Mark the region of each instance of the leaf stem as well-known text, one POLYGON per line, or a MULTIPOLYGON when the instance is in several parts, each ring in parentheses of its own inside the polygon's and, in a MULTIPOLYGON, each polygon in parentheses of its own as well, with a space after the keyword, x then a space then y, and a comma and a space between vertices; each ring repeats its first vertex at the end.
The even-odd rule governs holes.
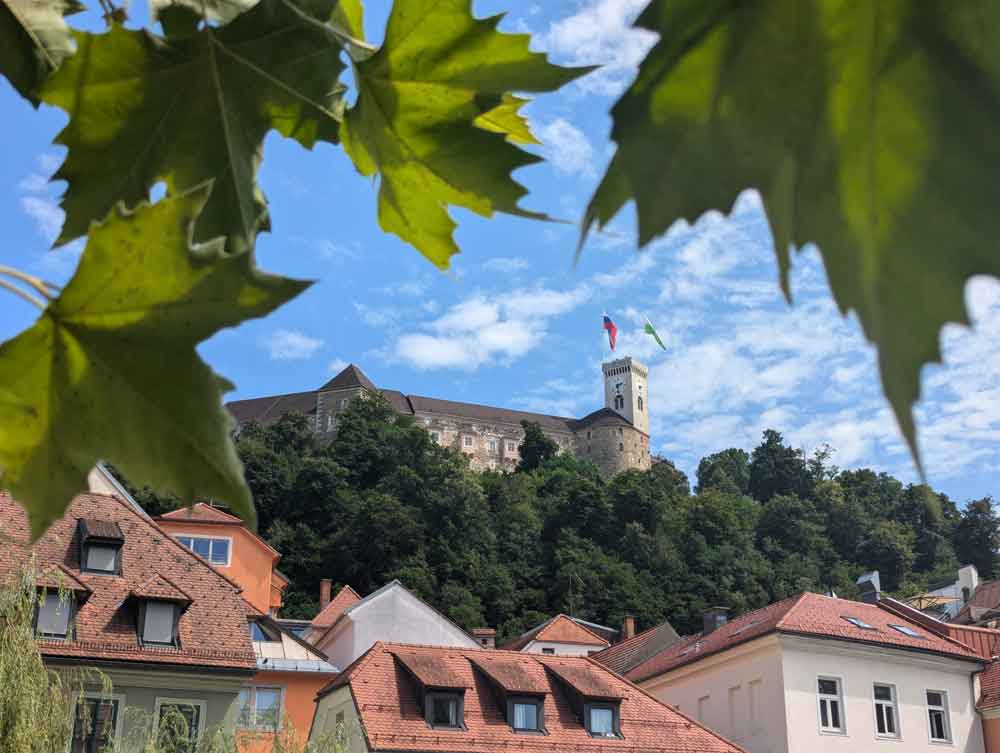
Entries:
POLYGON ((14 278, 28 285, 38 292, 47 299, 52 299, 51 291, 57 292, 61 289, 56 285, 11 267, 4 265, 0 265, 0 275, 3 275, 14 278))
POLYGON ((331 21, 323 22, 311 16, 296 6, 294 2, 283 0, 283 4, 295 13, 301 20, 323 32, 331 34, 341 43, 347 47, 347 51, 352 60, 356 62, 369 58, 378 51, 378 47, 352 36, 331 21))
POLYGON ((0 288, 4 288, 11 292, 36 305, 40 310, 44 310, 46 307, 45 303, 30 293, 10 282, 1 278, 0 279, 0 288))

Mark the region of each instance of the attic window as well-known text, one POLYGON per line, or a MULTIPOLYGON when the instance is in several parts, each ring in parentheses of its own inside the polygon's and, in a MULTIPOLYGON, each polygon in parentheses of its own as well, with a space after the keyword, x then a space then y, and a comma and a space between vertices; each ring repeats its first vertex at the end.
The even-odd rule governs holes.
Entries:
POLYGON ((40 637, 63 639, 68 636, 72 619, 73 607, 72 601, 68 598, 60 596, 59 592, 47 591, 39 598, 36 616, 36 631, 40 637))
POLYGON ((80 540, 80 562, 82 571, 92 573, 121 574, 121 553, 124 541, 124 537, 120 528, 116 522, 99 520, 81 519, 78 524, 80 540))
POLYGON ((540 698, 520 696, 513 696, 508 699, 508 719, 514 732, 543 732, 543 704, 540 698))
POLYGON ((877 629, 860 618, 844 615, 841 618, 858 628, 866 630, 875 630, 877 629))
POLYGON ((178 624, 180 608, 178 604, 172 601, 154 600, 149 599, 140 602, 139 617, 140 640, 144 644, 171 646, 176 646, 178 641, 178 624))
POLYGON ((585 718, 587 731, 593 737, 600 737, 611 738, 620 737, 620 720, 619 703, 595 703, 585 704, 585 718))
POLYGON ((250 624, 251 637, 254 642, 280 642, 280 636, 274 631, 258 622, 255 621, 250 624))
POLYGON ((888 626, 907 636, 914 638, 922 639, 925 637, 918 632, 907 626, 896 624, 891 624, 888 626))
POLYGON ((427 724, 431 727, 437 729, 464 729, 464 711, 463 694, 454 692, 428 691, 425 696, 425 711, 427 724))

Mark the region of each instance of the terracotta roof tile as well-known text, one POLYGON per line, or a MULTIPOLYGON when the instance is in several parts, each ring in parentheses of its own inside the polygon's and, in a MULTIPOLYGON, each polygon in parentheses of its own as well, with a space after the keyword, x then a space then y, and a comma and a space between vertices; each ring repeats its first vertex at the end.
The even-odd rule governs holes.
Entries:
POLYGON ((994 660, 989 663, 980 675, 980 681, 981 693, 977 705, 978 708, 985 709, 1000 707, 1000 660, 994 660))
POLYGON ((449 662, 441 661, 439 656, 415 649, 401 647, 392 649, 391 653, 416 679, 424 688, 443 688, 458 689, 471 687, 470 681, 471 677, 464 673, 456 672, 449 662))
POLYGON ((514 652, 422 646, 406 646, 377 643, 319 695, 349 683, 360 717, 362 729, 370 749, 427 753, 498 753, 515 750, 527 753, 739 753, 741 749, 586 657, 555 657, 514 652), (398 651, 424 655, 464 681, 464 730, 442 732, 428 727, 419 706, 419 688, 393 658, 398 651), (547 734, 538 737, 515 733, 508 724, 491 680, 472 666, 490 658, 513 661, 544 683, 544 716, 547 734), (589 682, 610 688, 621 701, 621 739, 591 737, 582 724, 577 705, 555 674, 544 669, 554 667, 575 678, 591 678, 589 682))
POLYGON ((79 525, 84 536, 88 538, 96 538, 117 541, 123 541, 123 536, 122 531, 118 524, 112 521, 107 521, 96 519, 80 519, 79 525))
POLYGON ((561 657, 557 659, 551 659, 545 663, 546 670, 554 674, 567 685, 586 698, 613 699, 619 699, 623 697, 623 690, 620 685, 609 681, 607 670, 594 664, 578 662, 568 657, 561 657))
POLYGON ((192 520, 190 521, 229 523, 240 525, 245 525, 244 521, 236 516, 202 502, 198 502, 191 506, 168 512, 158 516, 156 520, 166 520, 174 522, 192 520))
POLYGON ((52 590, 65 589, 80 593, 90 593, 90 589, 83 583, 67 568, 61 564, 55 563, 40 568, 36 581, 38 587, 52 590))
POLYGON ((357 602, 361 601, 361 597, 349 585, 345 585, 340 590, 327 606, 314 617, 311 624, 314 628, 326 628, 334 624, 344 611, 357 602))
POLYGON ((518 693, 535 694, 548 692, 549 687, 542 665, 535 663, 527 663, 508 656, 504 651, 498 655, 484 654, 469 655, 469 658, 473 665, 486 675, 507 693, 514 694, 518 693))
POLYGON ((566 643, 607 647, 610 642, 567 615, 560 614, 532 628, 520 636, 503 644, 500 648, 508 650, 520 650, 535 640, 559 643, 566 643))
POLYGON ((982 581, 974 592, 971 597, 954 618, 954 622, 961 624, 967 624, 976 622, 985 614, 1000 609, 1000 580, 982 581))
POLYGON ((965 645, 934 633, 907 619, 875 605, 829 597, 811 593, 802 593, 732 620, 706 636, 698 635, 684 639, 627 672, 629 679, 638 682, 773 632, 830 638, 900 649, 936 653, 964 659, 977 660, 977 654, 965 645), (893 628, 892 624, 908 626, 920 633, 921 637, 910 637, 893 628), (865 629, 849 623, 844 616, 859 618, 874 629, 865 629))
POLYGON ((73 641, 39 641, 42 655, 92 661, 106 660, 148 662, 254 670, 256 663, 240 591, 206 562, 179 544, 159 526, 116 497, 83 493, 72 500, 63 518, 55 522, 32 547, 27 519, 22 508, 5 492, 0 492, 0 530, 4 539, 0 551, 0 580, 35 553, 40 569, 60 565, 93 593, 76 612, 73 641), (192 602, 179 619, 180 648, 141 646, 136 631, 135 605, 129 597, 133 590, 144 587, 158 574, 189 596, 192 602), (77 520, 82 518, 118 524, 124 536, 121 577, 83 573, 79 569, 79 536, 77 520))
POLYGON ((151 599, 171 601, 187 604, 191 604, 192 598, 163 575, 156 574, 144 583, 132 589, 131 596, 140 599, 151 599))
POLYGON ((602 651, 592 655, 594 659, 618 673, 624 673, 681 640, 679 636, 669 622, 666 622, 642 632, 630 638, 613 645, 602 651))

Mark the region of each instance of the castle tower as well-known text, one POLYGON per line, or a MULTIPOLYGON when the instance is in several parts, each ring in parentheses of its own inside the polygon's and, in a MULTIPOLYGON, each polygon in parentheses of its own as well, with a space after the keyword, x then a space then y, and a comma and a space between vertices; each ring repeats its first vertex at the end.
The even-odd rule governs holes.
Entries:
POLYGON ((649 435, 648 369, 639 361, 627 356, 602 364, 605 389, 605 406, 623 417, 644 434, 649 435))

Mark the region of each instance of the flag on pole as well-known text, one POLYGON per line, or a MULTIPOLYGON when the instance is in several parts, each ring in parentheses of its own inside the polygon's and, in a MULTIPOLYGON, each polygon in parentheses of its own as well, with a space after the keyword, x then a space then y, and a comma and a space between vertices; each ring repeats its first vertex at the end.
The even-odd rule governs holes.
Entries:
POLYGON ((616 341, 618 329, 609 316, 604 315, 603 320, 603 328, 607 330, 611 351, 615 350, 616 341))
POLYGON ((663 342, 651 323, 647 317, 644 327, 644 332, 652 336, 658 345, 665 351, 667 350, 663 342))

